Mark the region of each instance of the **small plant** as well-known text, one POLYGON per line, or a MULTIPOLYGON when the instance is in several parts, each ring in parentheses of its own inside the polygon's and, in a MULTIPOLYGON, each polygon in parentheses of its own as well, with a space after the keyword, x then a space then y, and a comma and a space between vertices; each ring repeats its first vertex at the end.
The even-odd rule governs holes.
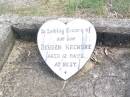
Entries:
POLYGON ((77 10, 75 9, 79 6, 76 4, 76 0, 67 0, 67 3, 65 7, 66 7, 66 10, 67 14, 72 14, 77 10))
POLYGON ((130 12, 130 0, 113 0, 112 5, 112 10, 113 10, 121 14, 125 14, 124 15, 130 12))
POLYGON ((82 9, 86 9, 92 12, 97 14, 101 14, 102 13, 103 15, 103 7, 105 4, 104 0, 68 0, 67 4, 66 8, 67 6, 67 11, 68 13, 72 13, 78 10, 82 9))

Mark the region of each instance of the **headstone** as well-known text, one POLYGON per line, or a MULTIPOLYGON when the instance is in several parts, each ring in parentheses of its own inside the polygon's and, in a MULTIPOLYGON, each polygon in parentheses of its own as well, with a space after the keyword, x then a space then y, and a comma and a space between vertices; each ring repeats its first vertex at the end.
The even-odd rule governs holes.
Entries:
POLYGON ((67 24, 65 24, 60 21, 56 20, 50 20, 43 24, 39 30, 37 38, 38 46, 38 47, 43 58, 46 63, 51 69, 54 72, 60 77, 65 80, 66 80, 79 71, 85 64, 90 57, 95 47, 96 41, 96 32, 94 26, 88 21, 81 19, 77 19, 72 21, 67 24))

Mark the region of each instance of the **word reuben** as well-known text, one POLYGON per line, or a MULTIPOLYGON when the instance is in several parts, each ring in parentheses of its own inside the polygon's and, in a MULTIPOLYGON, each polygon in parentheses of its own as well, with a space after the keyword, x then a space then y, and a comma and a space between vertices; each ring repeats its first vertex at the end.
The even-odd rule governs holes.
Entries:
POLYGON ((90 57, 95 47, 96 41, 96 33, 95 29, 91 23, 85 20, 80 19, 76 19, 76 20, 70 22, 66 25, 63 23, 57 20, 51 20, 42 25, 38 33, 37 43, 38 41, 38 47, 43 58, 49 67, 59 76, 65 80, 72 76, 73 75, 77 72, 84 66, 86 62, 90 57))

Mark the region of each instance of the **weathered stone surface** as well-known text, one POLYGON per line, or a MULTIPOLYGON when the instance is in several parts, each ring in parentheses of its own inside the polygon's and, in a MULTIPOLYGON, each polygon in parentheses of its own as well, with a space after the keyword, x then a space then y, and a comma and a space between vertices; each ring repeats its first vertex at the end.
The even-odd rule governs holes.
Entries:
MULTIPOLYGON (((130 85, 130 63, 130 48, 122 48, 100 47, 96 47, 96 48, 91 58, 91 61, 86 64, 82 70, 65 82, 55 75, 47 66, 41 57, 37 48, 37 45, 33 42, 23 41, 19 40, 21 41, 16 41, 15 45, 11 53, 0 74, 0 97, 69 97, 73 96, 80 97, 87 97, 85 96, 92 97, 129 97, 130 85)), ((5 51, 1 51, 1 48, 5 48, 2 50, 6 50, 8 46, 12 43, 11 41, 3 41, 8 37, 7 33, 2 33, 3 31, 12 33, 8 39, 10 39, 13 35, 9 25, 13 25, 13 31, 20 36, 19 38, 27 40, 34 40, 33 37, 36 37, 36 32, 41 25, 43 23, 47 20, 53 18, 33 17, 26 17, 0 16, 1 30, 0 39, 0 59, 7 59, 3 57, 5 51), (7 25, 3 26, 3 23, 7 25), (8 28, 5 31, 4 28, 8 28), (7 46, 7 43, 11 43, 9 44, 7 46), (3 37, 1 40, 1 36, 3 37), (2 43, 4 42, 4 46, 2 43)), ((120 43, 124 43, 122 47, 124 46, 129 47, 130 45, 130 41, 129 30, 130 20, 118 20, 96 19, 90 19, 97 29, 98 33, 100 42, 105 42, 102 44, 107 44, 111 43, 119 45, 120 43), (115 42, 112 40, 116 40, 115 42)), ((60 18, 60 20, 66 22, 72 20, 68 18, 66 19, 60 18)), ((1 61, 0 64, 1 66, 1 61)))
POLYGON ((90 58, 94 61, 89 62, 88 64, 93 64, 93 69, 92 69, 88 71, 87 66, 89 66, 90 65, 85 65, 83 69, 75 75, 66 81, 62 80, 49 69, 43 60, 40 55, 36 44, 32 42, 24 42, 16 41, 15 45, 10 55, 8 60, 4 66, 0 74, 0 95, 3 97, 87 97, 85 96, 92 97, 125 97, 125 93, 127 84, 127 69, 126 71, 124 65, 129 66, 126 61, 122 63, 123 60, 127 60, 127 57, 122 57, 127 55, 129 57, 128 53, 130 49, 121 48, 123 49, 116 48, 96 47, 96 48, 92 57, 90 58))
MULTIPOLYGON (((129 68, 128 75, 127 85, 126 90, 127 88, 126 93, 126 97, 130 97, 130 70, 129 68)), ((130 69, 130 66, 129 67, 130 69)))
POLYGON ((36 41, 37 35, 37 33, 41 25, 46 21, 50 19, 56 19, 56 17, 21 17, 20 19, 20 17, 16 19, 15 22, 12 23, 12 28, 13 30, 16 34, 16 38, 19 39, 30 41, 36 41))
MULTIPOLYGON (((106 32, 121 33, 126 33, 130 34, 129 30, 130 32, 130 26, 129 28, 130 24, 130 19, 117 19, 103 18, 86 18, 84 19, 88 20, 93 23, 93 24, 96 28, 97 32, 106 32)), ((75 18, 58 18, 58 20, 63 21, 65 23, 66 23, 73 20, 75 18)))
MULTIPOLYGON (((31 25, 33 26, 34 25, 39 28, 42 24, 43 23, 48 20, 52 19, 56 19, 65 22, 63 23, 67 23, 75 19, 76 18, 70 18, 64 17, 66 18, 54 17, 41 17, 33 16, 35 17, 28 16, 24 16, 22 17, 14 15, 4 15, 0 16, 0 22, 12 23, 14 28, 22 29, 20 30, 27 28, 25 29, 30 29, 31 25), (27 25, 30 27, 25 26, 27 25)), ((110 32, 115 33, 130 34, 130 19, 113 19, 107 18, 109 19, 105 18, 83 18, 87 20, 88 20, 93 23, 93 24, 96 28, 98 33, 99 32, 110 32)))
MULTIPOLYGON (((130 24, 130 20, 128 19, 123 19, 125 20, 121 19, 97 19, 90 18, 86 19, 88 20, 93 23, 93 24, 95 27, 97 31, 98 39, 98 45, 115 46, 113 47, 117 46, 121 47, 120 46, 130 47, 130 26, 129 28, 130 24)), ((66 23, 73 20, 75 18, 66 18, 50 17, 20 17, 22 18, 17 18, 17 20, 12 26, 14 31, 16 32, 18 39, 20 38, 26 40, 36 40, 35 37, 37 34, 39 27, 46 21, 52 19, 57 19, 64 22, 65 23, 66 23)))
POLYGON ((125 81, 117 77, 103 77, 101 78, 100 78, 96 81, 94 89, 96 97, 124 97, 125 91, 125 81))
POLYGON ((0 71, 2 67, 10 52, 14 42, 14 37, 13 33, 11 29, 11 26, 6 24, 0 24, 0 71))
MULTIPOLYGON (((129 28, 130 24, 130 20, 128 19, 112 19, 98 18, 99 19, 95 18, 86 18, 86 20, 88 20, 93 23, 93 24, 96 28, 97 32, 104 32, 119 33, 126 34, 130 34, 130 26, 129 28)), ((76 18, 68 18, 52 17, 18 17, 15 24, 12 26, 15 28, 22 29, 27 28, 23 25, 21 24, 26 24, 31 25, 33 24, 38 26, 36 27, 40 27, 42 24, 43 23, 48 20, 52 19, 56 19, 65 22, 63 23, 67 23, 75 19, 76 18), (19 26, 22 25, 21 27, 19 26)))
MULTIPOLYGON (((130 19, 114 19, 96 18, 85 18, 88 20, 91 22, 92 22, 96 29, 97 30, 98 40, 97 44, 100 45, 111 46, 115 47, 116 46, 120 47, 124 46, 126 47, 130 47, 130 19)), ((12 25, 13 31, 16 33, 17 39, 21 39, 29 41, 36 41, 36 38, 38 30, 43 23, 48 20, 53 19, 57 19, 66 23, 73 20, 75 18, 69 18, 51 17, 34 17, 26 16, 22 17, 18 16, 0 16, 0 22, 5 22, 12 25)))

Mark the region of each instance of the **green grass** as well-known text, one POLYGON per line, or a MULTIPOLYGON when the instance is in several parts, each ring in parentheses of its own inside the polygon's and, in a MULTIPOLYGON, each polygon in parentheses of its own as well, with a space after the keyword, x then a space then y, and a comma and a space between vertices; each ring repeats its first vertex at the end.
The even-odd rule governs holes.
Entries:
MULTIPOLYGON (((37 0, 39 3, 39 5, 33 5, 25 6, 27 5, 20 6, 16 4, 16 6, 13 6, 6 3, 2 4, 0 2, 0 15, 3 14, 16 14, 24 16, 28 15, 35 16, 55 16, 53 15, 60 16, 75 16, 77 14, 81 15, 86 14, 88 14, 94 16, 107 16, 109 13, 107 9, 108 9, 108 7, 107 5, 109 0, 37 0)), ((112 0, 112 5, 111 9, 124 16, 130 17, 130 0, 112 0)))
POLYGON ((69 13, 74 13, 78 10, 87 9, 87 11, 95 14, 100 14, 100 15, 104 13, 104 8, 105 4, 104 0, 68 0, 66 8, 68 13, 71 14, 69 13))
POLYGON ((83 9, 88 9, 93 12, 97 14, 103 14, 104 10, 103 12, 105 4, 104 0, 82 0, 81 4, 78 6, 83 9))
POLYGON ((113 0, 112 5, 112 10, 113 10, 121 14, 128 15, 126 14, 130 13, 130 0, 113 0))
POLYGON ((73 14, 75 12, 78 5, 76 1, 77 0, 69 0, 65 3, 67 3, 65 7, 66 9, 66 13, 69 14, 73 14))
POLYGON ((87 12, 90 12, 94 14, 103 14, 103 8, 104 4, 103 0, 45 0, 48 2, 43 2, 43 0, 38 0, 40 1, 40 5, 38 6, 26 6, 18 7, 18 8, 13 6, 4 4, 5 5, 1 4, 0 7, 0 14, 7 14, 5 13, 13 14, 24 15, 22 16, 27 15, 35 15, 39 16, 40 14, 40 16, 51 15, 72 15, 78 11, 84 9, 86 10, 87 8, 87 12))

